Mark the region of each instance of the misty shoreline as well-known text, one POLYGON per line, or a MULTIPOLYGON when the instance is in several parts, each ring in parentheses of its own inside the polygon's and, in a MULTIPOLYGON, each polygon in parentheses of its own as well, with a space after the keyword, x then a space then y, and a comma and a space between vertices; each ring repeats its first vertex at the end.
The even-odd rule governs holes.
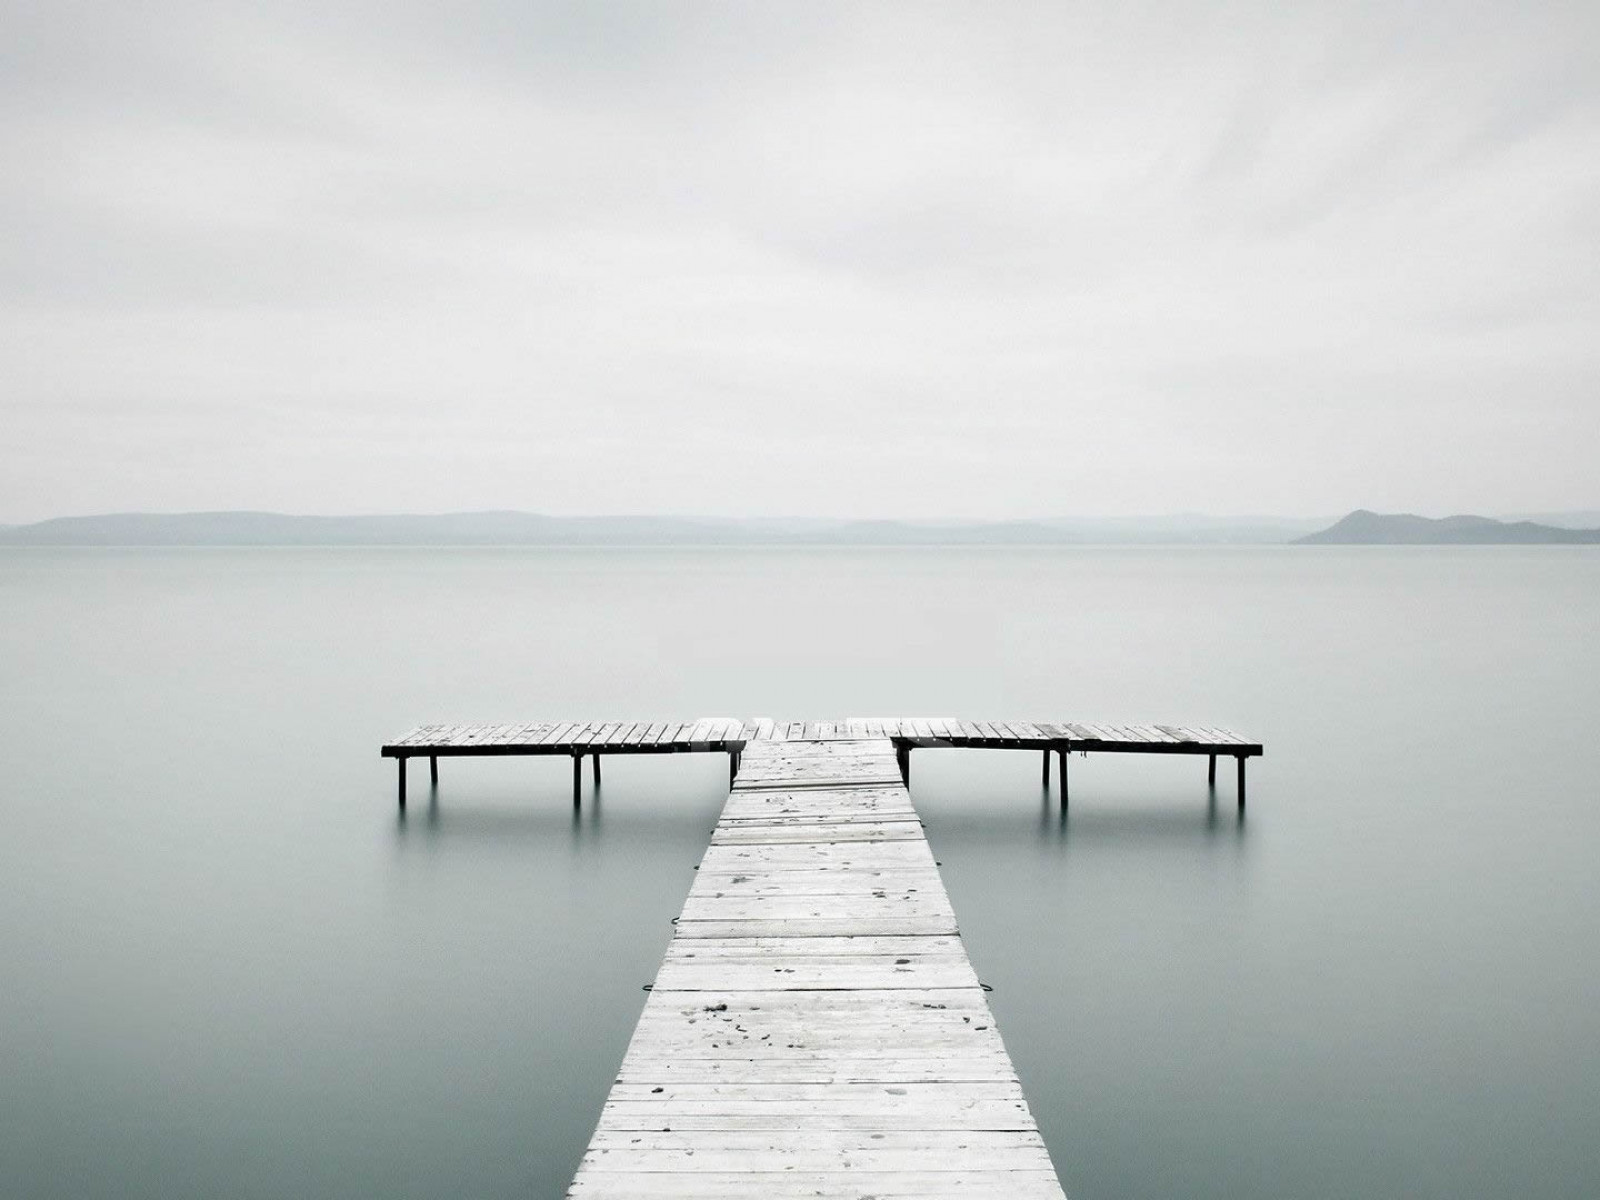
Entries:
POLYGON ((1600 544, 1597 513, 1540 514, 1542 520, 1458 516, 1439 519, 1359 510, 1339 519, 1248 516, 1224 517, 1190 515, 1012 520, 858 520, 802 518, 632 517, 569 517, 507 511, 414 515, 308 516, 261 512, 123 513, 54 518, 30 524, 0 526, 0 546, 489 548, 493 547, 594 548, 819 548, 1129 546, 1600 544))

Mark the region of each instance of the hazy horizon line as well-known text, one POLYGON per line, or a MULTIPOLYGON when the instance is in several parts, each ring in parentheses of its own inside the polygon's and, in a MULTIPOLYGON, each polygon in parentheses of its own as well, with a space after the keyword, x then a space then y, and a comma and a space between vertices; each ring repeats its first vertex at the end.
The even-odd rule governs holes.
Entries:
POLYGON ((383 509, 332 511, 302 511, 268 508, 234 507, 165 509, 135 508, 59 513, 38 519, 0 519, 0 528, 22 528, 64 521, 122 518, 162 518, 254 516, 312 520, 393 519, 427 519, 457 517, 514 516, 556 520, 630 520, 653 521, 868 523, 978 525, 1008 525, 1082 521, 1119 522, 1182 520, 1201 521, 1272 521, 1295 522, 1335 520, 1357 511, 1442 518, 1457 516, 1486 516, 1506 520, 1538 519, 1542 517, 1600 515, 1600 504, 1589 506, 1500 511, 1484 508, 1427 509, 1377 508, 1365 504, 1330 512, 1238 512, 1194 509, 1121 513, 1093 512, 1041 513, 1017 516, 840 514, 699 512, 695 511, 563 511, 526 508, 492 507, 430 510, 412 509, 383 509))

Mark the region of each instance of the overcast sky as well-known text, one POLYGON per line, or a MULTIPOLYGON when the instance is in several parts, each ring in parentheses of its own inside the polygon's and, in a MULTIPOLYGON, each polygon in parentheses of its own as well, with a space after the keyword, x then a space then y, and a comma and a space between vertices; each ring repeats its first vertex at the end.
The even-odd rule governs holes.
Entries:
POLYGON ((1600 4, 1580 3, 1169 4, 537 3, 532 0, 127 4, 2 2, 0 136, 0 522, 97 511, 244 508, 334 513, 514 508, 553 512, 1001 516, 1190 511, 1320 514, 1355 508, 1498 512, 1600 506, 1600 4))

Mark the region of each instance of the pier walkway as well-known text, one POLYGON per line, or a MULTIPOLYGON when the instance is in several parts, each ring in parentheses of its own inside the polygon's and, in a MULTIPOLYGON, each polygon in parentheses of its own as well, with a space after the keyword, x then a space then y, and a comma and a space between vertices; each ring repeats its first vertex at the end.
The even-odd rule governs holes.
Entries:
POLYGON ((752 736, 743 728, 691 729, 686 748, 729 747, 738 772, 594 1135, 568 1193, 579 1200, 663 1197, 954 1197, 1060 1198, 1063 1193, 958 932, 955 918, 903 777, 905 746, 879 724, 878 732, 820 736, 752 736))

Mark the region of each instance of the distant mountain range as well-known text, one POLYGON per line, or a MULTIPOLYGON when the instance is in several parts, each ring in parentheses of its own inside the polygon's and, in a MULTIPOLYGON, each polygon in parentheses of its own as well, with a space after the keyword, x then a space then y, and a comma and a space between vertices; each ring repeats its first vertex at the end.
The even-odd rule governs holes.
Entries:
POLYGON ((1383 514, 1358 509, 1326 529, 1298 538, 1298 544, 1344 545, 1367 544, 1409 545, 1434 544, 1600 544, 1600 528, 1576 529, 1524 520, 1508 522, 1480 516, 1462 515, 1437 519, 1408 514, 1383 514))
POLYGON ((1246 544, 1285 543, 1324 524, 1325 520, 1187 515, 1147 517, 1001 521, 930 521, 718 518, 712 517, 569 517, 502 511, 427 515, 303 516, 256 512, 125 514, 57 518, 27 525, 0 526, 0 545, 253 546, 278 545, 458 546, 855 545, 1246 544))
POLYGON ((128 513, 58 518, 25 525, 0 526, 0 545, 29 546, 960 546, 1283 544, 1427 544, 1600 542, 1600 529, 1567 528, 1566 519, 1594 514, 1549 514, 1549 524, 1465 516, 1437 520, 1404 514, 1379 514, 1359 509, 1329 526, 1327 518, 1219 517, 1191 514, 1141 517, 1044 519, 1004 521, 940 521, 622 516, 566 517, 507 511, 420 515, 306 516, 258 512, 151 514, 128 513))

